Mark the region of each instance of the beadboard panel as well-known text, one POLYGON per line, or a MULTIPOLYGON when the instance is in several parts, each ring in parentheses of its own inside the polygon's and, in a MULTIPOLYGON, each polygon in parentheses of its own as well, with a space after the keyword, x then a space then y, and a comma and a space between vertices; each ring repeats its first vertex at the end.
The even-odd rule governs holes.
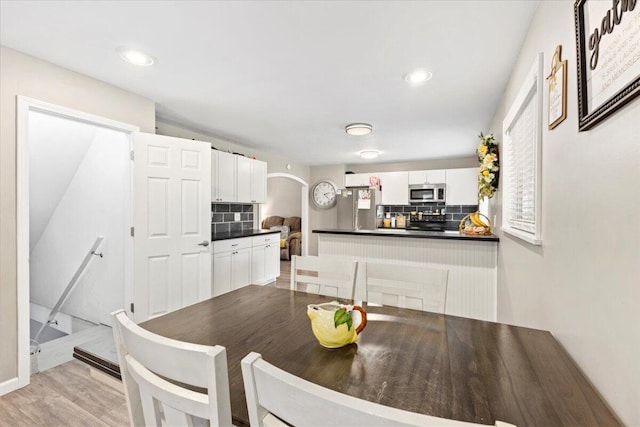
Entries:
MULTIPOLYGON (((449 270, 447 298, 445 313, 454 315, 496 322, 497 268, 497 242, 468 241, 440 239, 385 237, 323 234, 318 234, 318 254, 345 257, 360 261, 396 263, 400 265, 420 264, 449 270)), ((356 299, 364 299, 364 289, 358 285, 356 292, 356 299)))

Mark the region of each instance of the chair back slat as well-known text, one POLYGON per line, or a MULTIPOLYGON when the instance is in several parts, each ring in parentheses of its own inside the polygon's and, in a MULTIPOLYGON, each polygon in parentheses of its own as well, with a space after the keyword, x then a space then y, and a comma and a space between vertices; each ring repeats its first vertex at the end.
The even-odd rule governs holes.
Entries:
POLYGON ((157 376, 147 369, 128 354, 125 358, 129 372, 138 385, 141 392, 141 397, 145 420, 153 420, 158 425, 192 425, 200 419, 208 420, 209 412, 209 404, 207 395, 186 389, 173 384, 157 376), (174 409, 179 407, 181 410, 174 409))
POLYGON ((231 413, 226 351, 222 346, 205 346, 170 339, 155 334, 142 328, 129 319, 124 311, 112 312, 114 337, 132 425, 231 425, 231 413), (204 390, 199 392, 192 389, 204 390))
POLYGON ((380 304, 440 313, 445 313, 448 276, 448 270, 423 266, 390 264, 386 263, 366 262, 360 267, 364 270, 363 274, 365 278, 367 299, 369 303, 380 304))
POLYGON ((276 417, 290 425, 301 426, 322 425, 395 426, 454 426, 459 427, 480 425, 420 414, 389 407, 340 393, 307 381, 286 372, 264 361, 259 353, 251 353, 242 360, 241 365, 251 427, 263 426, 276 417))
POLYGON ((293 290, 303 290, 307 292, 345 299, 353 299, 356 276, 357 262, 336 257, 324 256, 293 256, 291 263, 291 276, 290 288, 293 290))

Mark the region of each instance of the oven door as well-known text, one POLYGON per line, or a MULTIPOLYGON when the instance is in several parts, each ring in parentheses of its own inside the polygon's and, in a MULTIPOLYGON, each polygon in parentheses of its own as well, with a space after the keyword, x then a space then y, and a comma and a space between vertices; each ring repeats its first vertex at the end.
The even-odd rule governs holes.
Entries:
POLYGON ((423 185, 425 186, 409 186, 409 198, 410 202, 416 203, 421 202, 432 202, 437 200, 437 194, 435 186, 423 185))

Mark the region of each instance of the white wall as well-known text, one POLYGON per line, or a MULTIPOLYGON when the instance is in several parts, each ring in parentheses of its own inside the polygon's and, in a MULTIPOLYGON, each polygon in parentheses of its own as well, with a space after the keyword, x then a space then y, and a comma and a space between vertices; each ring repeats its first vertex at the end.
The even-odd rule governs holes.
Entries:
POLYGON ((0 383, 17 377, 17 295, 16 244, 17 238, 16 215, 16 96, 21 95, 138 126, 145 132, 154 132, 155 118, 155 106, 152 101, 99 81, 4 47, 0 45, 0 340, 2 347, 0 354, 0 383))
MULTIPOLYGON (((309 205, 309 255, 318 255, 317 234, 311 232, 315 229, 337 228, 337 206, 329 209, 317 209, 314 204, 310 202, 309 205)), ((339 188, 343 187, 345 167, 344 165, 335 165, 333 166, 317 166, 311 167, 309 184, 311 189, 313 184, 323 179, 327 179, 333 182, 339 188)))
POLYGON ((30 250, 35 246, 68 186, 91 145, 97 131, 97 127, 87 124, 47 114, 31 111, 29 115, 29 148, 30 168, 29 187, 30 231, 30 250))
MULTIPOLYGON (((548 330, 560 341, 609 404, 626 425, 640 426, 640 255, 640 99, 636 99, 590 131, 578 133, 576 58, 573 1, 553 2, 542 1, 516 64, 500 106, 487 132, 493 131, 502 140, 502 121, 537 53, 543 51, 545 75, 549 72, 555 47, 561 43, 563 57, 568 60, 568 118, 551 132, 547 126, 548 90, 545 82, 543 110, 544 114, 542 176, 542 224, 543 246, 535 247, 499 232, 498 321, 548 330)), ((501 192, 491 202, 491 209, 501 224, 501 192)))
MULTIPOLYGON (((32 302, 48 307, 53 307, 98 236, 105 238, 99 250, 105 257, 94 257, 61 310, 64 313, 97 323, 111 324, 110 312, 124 307, 125 263, 125 243, 126 229, 129 219, 125 217, 126 198, 130 195, 129 158, 129 137, 123 133, 108 129, 96 128, 94 137, 89 143, 89 148, 58 203, 38 241, 31 249, 30 266, 30 298, 32 302)), ((48 168, 33 171, 33 175, 41 177, 38 181, 43 182, 49 177, 54 181, 59 171, 63 176, 68 173, 64 170, 65 164, 50 164, 48 168)))
POLYGON ((301 184, 291 179, 279 177, 274 177, 267 180, 267 203, 263 204, 262 209, 262 216, 261 220, 268 216, 276 215, 284 217, 301 216, 301 184))

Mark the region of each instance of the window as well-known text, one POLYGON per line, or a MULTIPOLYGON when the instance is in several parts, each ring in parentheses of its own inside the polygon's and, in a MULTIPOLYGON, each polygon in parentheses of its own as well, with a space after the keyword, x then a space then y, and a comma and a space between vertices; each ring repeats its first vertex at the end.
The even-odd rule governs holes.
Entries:
POLYGON ((542 52, 538 55, 503 122, 503 175, 504 179, 503 212, 503 223, 502 228, 504 232, 536 245, 541 245, 541 213, 540 204, 541 174, 542 95, 542 65, 542 52))

